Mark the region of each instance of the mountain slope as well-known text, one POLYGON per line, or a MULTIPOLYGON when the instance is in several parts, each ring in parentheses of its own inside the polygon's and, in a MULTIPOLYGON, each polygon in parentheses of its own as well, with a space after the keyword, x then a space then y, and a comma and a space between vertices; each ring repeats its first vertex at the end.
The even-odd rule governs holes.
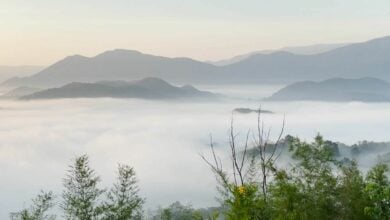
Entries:
POLYGON ((16 88, 11 90, 1 96, 3 98, 16 98, 28 95, 35 93, 39 91, 41 91, 42 90, 38 88, 26 87, 18 87, 16 88))
POLYGON ((61 86, 73 82, 94 82, 102 80, 132 80, 147 77, 157 77, 177 83, 288 83, 306 80, 322 80, 334 77, 356 78, 367 77, 374 77, 390 81, 390 37, 384 37, 361 43, 350 44, 324 53, 309 55, 299 55, 287 52, 278 52, 267 54, 256 54, 237 63, 220 67, 186 58, 169 58, 144 54, 136 51, 124 50, 108 51, 92 58, 80 56, 72 56, 58 62, 31 77, 14 78, 4 82, 1 86, 15 86, 46 87, 61 86))
POLYGON ((137 51, 125 50, 115 50, 105 52, 94 57, 90 58, 77 55, 68 57, 58 62, 38 73, 30 77, 11 79, 2 84, 13 86, 17 85, 42 86, 52 87, 64 85, 73 82, 94 82, 102 80, 133 80, 146 77, 158 77, 175 82, 194 82, 202 80, 207 80, 216 69, 215 66, 186 58, 169 58, 143 54, 137 51))
POLYGON ((240 55, 235 56, 229 59, 227 59, 216 61, 209 61, 207 62, 217 66, 221 66, 230 65, 244 60, 252 56, 259 54, 269 54, 277 52, 287 52, 299 55, 311 55, 323 53, 338 48, 348 45, 349 44, 317 44, 315 45, 304 46, 288 47, 284 47, 279 49, 273 50, 267 50, 255 51, 248 53, 240 55))
POLYGON ((32 75, 44 69, 44 67, 42 66, 0 66, 0 80, 4 80, 8 79, 12 77, 24 77, 30 75, 32 75))
POLYGON ((41 91, 25 96, 21 97, 21 99, 29 100, 32 99, 46 99, 69 98, 98 98, 102 97, 125 98, 156 99, 192 99, 197 98, 212 99, 218 97, 211 93, 198 90, 191 86, 176 87, 158 78, 146 78, 141 80, 132 82, 122 81, 103 81, 95 83, 83 83, 77 82, 68 84, 58 88, 53 88, 41 91))
POLYGON ((324 53, 312 55, 299 55, 286 52, 277 52, 269 54, 259 54, 251 57, 238 63, 222 67, 225 74, 226 78, 235 80, 250 79, 257 81, 290 82, 305 80, 321 80, 333 77, 360 78, 361 77, 374 77, 387 80, 390 80, 390 37, 385 37, 361 43, 352 44, 329 51, 324 53))
POLYGON ((305 100, 318 101, 351 101, 374 102, 390 102, 390 83, 385 81, 373 78, 348 79, 338 78, 331 79, 319 82, 307 81, 295 83, 285 87, 278 91, 265 100, 272 101, 301 101, 305 100))

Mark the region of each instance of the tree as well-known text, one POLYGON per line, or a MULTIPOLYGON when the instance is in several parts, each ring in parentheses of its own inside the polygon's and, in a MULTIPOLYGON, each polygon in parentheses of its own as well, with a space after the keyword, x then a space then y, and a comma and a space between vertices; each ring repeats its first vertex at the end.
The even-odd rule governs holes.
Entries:
POLYGON ((291 171, 296 185, 297 186, 301 196, 299 198, 300 207, 304 210, 303 214, 305 219, 335 219, 338 215, 339 208, 337 198, 337 179, 332 172, 334 167, 338 163, 334 160, 332 148, 327 145, 327 144, 319 134, 313 143, 302 142, 297 138, 291 139, 290 145, 290 149, 293 153, 293 158, 297 160, 297 163, 291 171))
POLYGON ((10 217, 11 217, 12 220, 51 220, 56 219, 54 215, 47 214, 48 210, 52 208, 54 205, 54 196, 52 192, 47 192, 47 193, 42 191, 40 194, 38 194, 36 198, 32 200, 33 202, 32 206, 28 209, 24 209, 20 211, 15 213, 11 213, 10 217))
POLYGON ((363 176, 359 170, 355 161, 351 161, 350 163, 344 164, 340 166, 341 172, 339 178, 338 195, 338 199, 341 204, 340 215, 341 219, 368 219, 364 212, 364 207, 368 204, 364 193, 365 184, 363 176))
POLYGON ((107 200, 104 204, 104 219, 117 220, 140 219, 142 215, 142 207, 144 200, 138 196, 138 190, 136 175, 133 168, 127 165, 118 165, 118 178, 112 189, 108 193, 107 200))
POLYGON ((212 139, 211 137, 210 146, 212 157, 211 161, 201 154, 203 159, 210 167, 216 176, 219 185, 218 189, 223 198, 223 203, 229 207, 225 214, 228 219, 259 219, 257 218, 267 219, 269 215, 268 210, 268 178, 276 172, 275 162, 282 152, 278 147, 280 143, 283 134, 285 121, 283 119, 283 125, 279 135, 276 141, 272 143, 270 139, 271 128, 266 130, 261 117, 261 109, 258 110, 257 127, 256 132, 252 132, 254 138, 253 149, 249 152, 248 148, 249 144, 250 130, 246 133, 245 140, 241 147, 237 142, 237 138, 238 134, 234 131, 233 119, 232 117, 229 133, 229 153, 231 161, 231 170, 224 168, 220 158, 216 155, 212 139), (232 176, 227 175, 232 171, 232 176))
POLYGON ((184 205, 179 202, 174 202, 166 208, 159 210, 159 211, 158 215, 153 217, 153 219, 166 220, 200 220, 204 219, 203 215, 199 210, 195 210, 191 205, 184 205))
POLYGON ((261 109, 260 107, 258 112, 257 127, 257 138, 255 138, 255 145, 258 150, 258 155, 256 156, 260 158, 261 182, 261 187, 263 195, 264 202, 267 203, 268 195, 268 179, 269 175, 274 175, 276 172, 275 162, 279 157, 282 151, 278 151, 278 147, 284 132, 285 123, 285 119, 283 119, 283 123, 278 137, 274 144, 270 144, 270 135, 271 129, 265 130, 264 124, 261 119, 261 109))
POLYGON ((366 183, 365 192, 369 200, 369 205, 365 207, 364 212, 368 215, 375 219, 389 219, 390 215, 390 183, 388 177, 386 176, 386 172, 389 172, 389 167, 385 164, 378 164, 369 171, 366 177, 366 183))
POLYGON ((95 174, 95 171, 89 167, 89 160, 87 155, 83 155, 75 159, 74 164, 75 165, 71 165, 66 178, 64 180, 64 185, 65 189, 63 193, 63 202, 62 207, 65 213, 65 218, 68 219, 89 220, 96 219, 101 213, 101 209, 97 203, 100 196, 104 191, 98 188, 97 185, 101 179, 95 174))
POLYGON ((270 201, 271 205, 270 206, 272 210, 271 213, 271 219, 304 219, 305 213, 306 211, 302 205, 304 201, 304 195, 299 186, 294 179, 294 177, 285 170, 278 170, 276 174, 273 182, 270 186, 270 201))

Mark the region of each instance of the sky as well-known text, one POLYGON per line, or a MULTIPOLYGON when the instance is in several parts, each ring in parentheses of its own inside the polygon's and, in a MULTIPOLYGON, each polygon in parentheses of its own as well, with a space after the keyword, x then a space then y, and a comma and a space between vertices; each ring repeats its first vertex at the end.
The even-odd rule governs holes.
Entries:
POLYGON ((65 1, 53 0, 0 0, 0 65, 49 65, 67 56, 77 54, 88 56, 94 56, 104 51, 118 48, 138 50, 147 53, 171 57, 189 57, 200 60, 219 60, 256 50, 280 48, 286 46, 297 46, 321 43, 339 43, 363 41, 374 38, 390 35, 390 2, 386 0, 298 0, 291 1, 281 0, 266 1, 262 0, 112 0, 69 0, 65 1))

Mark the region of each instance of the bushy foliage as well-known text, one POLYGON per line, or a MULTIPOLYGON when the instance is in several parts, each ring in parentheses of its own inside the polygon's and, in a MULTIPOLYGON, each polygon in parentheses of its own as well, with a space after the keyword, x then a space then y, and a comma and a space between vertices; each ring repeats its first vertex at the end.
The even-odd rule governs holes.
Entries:
POLYGON ((155 220, 214 220, 218 219, 219 214, 218 213, 214 208, 206 209, 195 209, 190 205, 184 205, 179 202, 175 202, 170 205, 169 206, 164 208, 160 208, 157 212, 157 213, 150 217, 150 219, 155 220))
MULTIPOLYGON (((137 182, 134 169, 127 165, 119 165, 117 181, 113 186, 106 194, 106 199, 102 198, 106 191, 97 187, 101 179, 89 165, 89 159, 87 154, 76 158, 67 173, 64 183, 64 190, 62 196, 62 201, 61 206, 63 213, 63 218, 71 220, 92 220, 101 219, 120 220, 141 219, 142 215, 142 208, 144 201, 138 194, 137 182)), ((18 220, 54 220, 56 216, 47 214, 50 208, 54 207, 54 195, 52 192, 46 193, 42 192, 33 201, 33 205, 28 209, 24 209, 15 213, 11 213, 11 219, 18 220)))
POLYGON ((175 202, 168 207, 161 210, 160 214, 160 218, 163 220, 177 220, 181 219, 183 220, 202 219, 201 214, 188 205, 183 205, 179 202, 175 202))
POLYGON ((137 182, 134 169, 127 165, 119 165, 118 170, 118 177, 117 181, 107 195, 107 198, 103 205, 104 215, 103 219, 112 220, 137 219, 140 219, 142 215, 142 207, 144 200, 138 196, 138 188, 136 184, 137 182))
POLYGON ((364 178, 355 161, 342 162, 335 160, 335 145, 331 142, 325 141, 319 134, 311 144, 290 136, 286 138, 293 160, 290 167, 277 168, 275 164, 271 164, 272 177, 268 183, 266 198, 261 190, 262 180, 245 183, 237 186, 234 181, 229 181, 229 177, 224 178, 228 182, 220 186, 225 188, 223 204, 227 209, 223 214, 226 219, 335 219, 390 219, 390 183, 388 176, 389 167, 385 164, 379 164, 373 167, 364 178))
POLYGON ((33 198, 33 203, 31 207, 28 209, 24 209, 20 211, 15 213, 11 213, 10 217, 11 217, 12 220, 50 220, 55 219, 54 215, 47 214, 50 208, 54 207, 53 199, 54 201, 54 196, 52 192, 40 192, 34 200, 33 198))
POLYGON ((64 180, 64 185, 65 189, 63 193, 63 202, 62 207, 64 211, 66 219, 78 219, 89 220, 96 219, 100 214, 101 210, 98 203, 97 204, 99 198, 104 191, 98 188, 97 185, 101 179, 95 174, 95 172, 89 165, 88 156, 84 155, 75 159, 74 164, 70 166, 67 176, 64 180))
MULTIPOLYGON (((248 133, 242 152, 238 148, 232 126, 230 135, 228 151, 231 157, 232 170, 224 170, 220 158, 216 154, 211 140, 212 161, 202 156, 217 177, 219 191, 221 195, 221 208, 214 210, 201 210, 176 202, 165 208, 160 209, 151 219, 172 220, 189 220, 222 219, 234 220, 301 219, 305 220, 318 219, 362 219, 385 220, 390 219, 390 190, 389 169, 388 165, 380 163, 376 165, 364 175, 358 168, 357 162, 350 160, 336 161, 338 149, 334 142, 326 141, 318 134, 311 144, 291 136, 287 136, 272 143, 265 141, 262 127, 258 129, 258 137, 254 144, 254 150, 248 149, 248 133), (289 166, 277 167, 277 160, 281 152, 278 146, 288 150, 293 159, 289 166)), ((138 195, 137 181, 134 169, 127 165, 119 165, 117 182, 107 191, 99 187, 100 178, 90 166, 88 156, 84 155, 75 159, 64 180, 64 190, 62 196, 62 204, 63 216, 67 219, 83 220, 108 219, 116 220, 143 219, 142 207, 145 200, 138 195)), ((47 214, 54 205, 54 196, 52 192, 47 193, 41 192, 34 201, 31 207, 11 214, 11 219, 18 220, 42 220, 55 219, 54 215, 47 214)))
POLYGON ((364 211, 367 215, 372 217, 375 219, 390 219, 390 183, 387 175, 386 174, 389 170, 388 166, 384 164, 378 164, 368 172, 366 179, 366 185, 364 189, 369 202, 367 206, 365 207, 364 211))

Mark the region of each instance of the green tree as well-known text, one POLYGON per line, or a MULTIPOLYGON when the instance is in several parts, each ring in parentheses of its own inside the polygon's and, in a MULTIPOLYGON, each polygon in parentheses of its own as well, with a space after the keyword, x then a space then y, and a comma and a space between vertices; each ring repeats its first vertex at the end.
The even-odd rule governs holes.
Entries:
POLYGON ((261 190, 259 190, 258 184, 245 184, 237 187, 232 185, 232 190, 233 192, 231 197, 225 200, 225 202, 229 208, 225 213, 227 219, 236 220, 244 220, 261 219, 265 219, 269 216, 267 212, 268 204, 264 199, 263 195, 261 190))
POLYGON ((47 214, 48 210, 52 208, 54 205, 54 196, 52 192, 40 192, 42 193, 38 194, 36 198, 32 200, 33 203, 29 209, 24 209, 20 211, 15 213, 11 213, 11 215, 10 216, 12 220, 51 220, 56 219, 54 215, 47 214))
POLYGON ((389 172, 389 167, 385 164, 378 164, 369 171, 366 178, 366 183, 365 192, 369 200, 369 205, 365 207, 364 212, 370 216, 374 219, 390 219, 390 183, 386 173, 389 172))
POLYGON ((102 219, 117 220, 140 219, 142 215, 142 207, 144 200, 140 198, 138 194, 139 190, 137 185, 137 181, 135 172, 133 168, 127 165, 118 165, 118 178, 112 189, 108 193, 107 200, 104 204, 104 218, 102 219))
POLYGON ((341 219, 368 219, 364 212, 364 207, 368 204, 364 193, 365 184, 363 176, 357 166, 356 162, 353 161, 347 164, 344 164, 340 167, 341 171, 339 178, 338 195, 338 199, 341 204, 340 215, 341 219))
POLYGON ((299 202, 302 209, 305 210, 302 214, 304 219, 335 219, 338 215, 339 210, 337 198, 337 180, 332 171, 336 163, 333 156, 332 148, 327 145, 327 144, 319 134, 313 143, 302 142, 297 138, 291 138, 290 149, 293 153, 293 158, 297 159, 297 163, 292 170, 294 177, 294 181, 299 189, 302 198, 299 202))
POLYGON ((302 203, 304 203, 304 197, 299 187, 296 183, 293 178, 287 171, 283 170, 279 170, 276 174, 273 182, 270 186, 270 191, 271 195, 270 200, 272 212, 272 219, 304 219, 305 210, 303 208, 302 203))
POLYGON ((174 202, 168 207, 160 210, 160 211, 159 215, 154 217, 154 219, 165 220, 201 220, 205 219, 200 211, 196 210, 190 205, 183 205, 179 202, 174 202))
POLYGON ((68 219, 89 220, 96 219, 101 213, 101 209, 97 203, 99 198, 104 191, 98 188, 97 185, 99 183, 100 179, 95 173, 93 169, 89 167, 89 160, 87 155, 83 155, 75 159, 74 164, 70 166, 67 176, 64 180, 64 185, 65 189, 63 193, 63 202, 62 207, 65 213, 65 218, 68 219))

